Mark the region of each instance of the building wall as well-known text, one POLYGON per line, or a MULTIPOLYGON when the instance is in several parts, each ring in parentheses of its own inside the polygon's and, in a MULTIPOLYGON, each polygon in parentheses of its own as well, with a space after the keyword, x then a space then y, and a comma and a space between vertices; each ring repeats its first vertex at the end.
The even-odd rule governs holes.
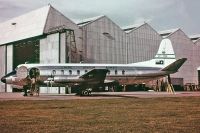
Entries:
MULTIPOLYGON (((53 34, 47 35, 47 37, 40 40, 40 63, 45 64, 55 63, 59 63, 59 44, 60 46, 59 41, 59 33, 57 33, 53 34)), ((40 87, 40 93, 58 93, 59 89, 58 87, 40 87)))
POLYGON ((55 63, 59 63, 59 33, 54 33, 56 34, 51 34, 49 35, 45 38, 40 40, 40 63, 45 64, 55 63))
POLYGON ((66 33, 61 33, 60 36, 60 63, 66 63, 66 33))
MULTIPOLYGON (((196 41, 193 48, 193 55, 194 53, 193 58, 193 62, 195 70, 195 72, 194 76, 197 77, 198 77, 198 70, 197 70, 200 66, 200 38, 198 41, 197 39, 197 43, 196 41)), ((197 79, 198 81, 198 78, 197 79)), ((199 84, 199 81, 198 82, 199 84)))
POLYGON ((177 78, 184 78, 184 84, 187 83, 197 83, 197 78, 198 80, 196 69, 194 64, 193 53, 193 48, 194 44, 193 43, 182 30, 178 30, 172 34, 168 37, 172 42, 172 43, 176 57, 177 59, 182 58, 187 58, 187 60, 179 70, 180 71, 172 75, 172 77, 177 78))
POLYGON ((84 61, 90 63, 126 63, 126 36, 125 32, 121 30, 121 28, 105 16, 104 16, 93 22, 82 27, 83 31, 83 51, 84 61))
MULTIPOLYGON (((5 77, 6 71, 6 67, 5 69, 6 65, 5 66, 6 62, 6 46, 4 45, 2 46, 0 46, 0 54, 1 52, 0 61, 0 80, 4 75, 5 77)), ((5 92, 6 91, 5 88, 5 84, 0 81, 0 92, 5 92)))
POLYGON ((162 38, 151 26, 146 23, 146 24, 143 25, 128 33, 127 34, 127 40, 128 50, 127 48, 128 54, 128 63, 131 63, 144 61, 152 59, 156 54, 158 50, 160 43, 162 39, 162 38))
MULTIPOLYGON (((7 69, 6 73, 12 72, 14 68, 13 67, 13 45, 7 45, 7 49, 6 47, 7 51, 6 54, 7 52, 7 59, 6 64, 7 66, 6 71, 7 69)), ((12 92, 12 87, 9 85, 7 85, 6 88, 7 92, 12 92)))
MULTIPOLYGON (((51 7, 48 15, 44 31, 44 33, 48 33, 57 29, 62 28, 74 30, 75 36, 76 45, 77 49, 77 54, 80 54, 80 51, 82 51, 82 32, 80 28, 72 21, 66 17, 58 11, 52 7, 51 7)), ((79 63, 79 58, 78 61, 79 63)))

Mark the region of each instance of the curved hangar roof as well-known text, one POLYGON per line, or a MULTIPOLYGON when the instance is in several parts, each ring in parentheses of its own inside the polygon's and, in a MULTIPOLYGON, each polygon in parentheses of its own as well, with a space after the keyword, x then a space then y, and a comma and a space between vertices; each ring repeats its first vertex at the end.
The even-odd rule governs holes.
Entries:
POLYGON ((49 5, 33 11, 32 11, 28 13, 15 18, 14 18, 2 23, 0 23, 0 45, 9 43, 21 40, 27 38, 35 37, 43 34, 46 22, 47 16, 48 18, 48 14, 50 7, 50 5, 49 5))

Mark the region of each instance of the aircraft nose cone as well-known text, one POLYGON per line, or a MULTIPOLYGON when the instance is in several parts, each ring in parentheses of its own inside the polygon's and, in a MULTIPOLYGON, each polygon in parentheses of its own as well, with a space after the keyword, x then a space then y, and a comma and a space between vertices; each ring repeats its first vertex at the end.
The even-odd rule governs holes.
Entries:
POLYGON ((2 77, 1 80, 3 83, 6 83, 6 78, 4 77, 2 77))

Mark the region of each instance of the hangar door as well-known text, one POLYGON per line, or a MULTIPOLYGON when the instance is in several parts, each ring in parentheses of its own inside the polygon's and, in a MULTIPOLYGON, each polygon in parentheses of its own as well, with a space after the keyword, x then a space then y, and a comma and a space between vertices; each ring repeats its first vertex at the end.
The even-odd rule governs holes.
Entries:
POLYGON ((14 44, 13 49, 13 67, 16 68, 19 64, 30 63, 39 63, 39 40, 30 40, 32 41, 27 41, 14 44))
POLYGON ((198 70, 198 83, 200 86, 200 70, 198 70))

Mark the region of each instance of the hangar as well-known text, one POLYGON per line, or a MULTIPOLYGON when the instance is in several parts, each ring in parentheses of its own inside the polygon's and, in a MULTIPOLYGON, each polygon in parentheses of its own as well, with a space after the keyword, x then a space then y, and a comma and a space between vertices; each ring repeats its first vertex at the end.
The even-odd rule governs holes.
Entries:
MULTIPOLYGON (((1 77, 7 73, 12 71, 18 65, 26 62, 29 63, 61 63, 76 62, 80 62, 81 56, 79 51, 81 50, 81 39, 80 41, 81 33, 79 27, 72 21, 64 16, 50 5, 38 9, 28 13, 12 19, 0 24, 1 33, 0 34, 0 50, 1 54, 0 67, 0 75, 1 77)), ((13 90, 9 85, 5 86, 4 84, 0 83, 1 87, 1 91, 6 92, 12 92, 13 90)))
POLYGON ((146 23, 141 23, 143 24, 136 24, 124 27, 123 28, 123 29, 126 33, 127 52, 127 63, 130 63, 139 62, 152 59, 155 55, 156 54, 160 44, 162 38, 150 25, 146 23))
MULTIPOLYGON (((187 83, 191 83, 198 84, 200 81, 200 74, 199 70, 200 62, 199 55, 200 57, 200 36, 196 35, 189 37, 180 29, 169 30, 158 32, 151 27, 148 23, 133 25, 122 28, 105 15, 95 17, 83 20, 77 24, 65 16, 50 5, 48 5, 2 23, 0 25, 1 30, 0 35, 0 51, 1 55, 0 60, 0 77, 13 70, 18 64, 27 63, 66 63, 73 62, 80 63, 78 62, 97 63, 131 63, 148 60, 154 57, 159 46, 160 42, 163 38, 169 38, 172 42, 175 52, 177 58, 184 57, 188 58, 188 60, 180 70, 180 71, 172 76, 173 82, 174 84, 183 85, 187 83)), ((52 89, 42 88, 40 93, 64 93, 66 92, 65 88, 54 88, 52 89)), ((0 83, 0 92, 11 92, 16 90, 8 85, 0 83)))
POLYGON ((82 30, 83 40, 83 56, 85 60, 83 61, 90 63, 115 63, 119 64, 120 63, 122 64, 127 63, 126 60, 127 53, 126 52, 126 33, 116 24, 110 19, 107 17, 103 15, 87 19, 80 22, 78 24, 82 30))
POLYGON ((169 38, 171 41, 174 49, 175 55, 176 53, 176 58, 187 58, 187 60, 185 64, 180 68, 179 72, 172 75, 173 78, 176 78, 176 82, 177 80, 181 81, 181 80, 184 76, 183 83, 180 84, 190 83, 194 83, 196 84, 198 83, 197 79, 197 66, 195 66, 195 62, 198 66, 200 66, 200 62, 196 62, 193 60, 197 57, 194 56, 194 46, 195 46, 191 39, 180 29, 170 29, 172 30, 168 30, 159 32, 161 36, 165 37, 163 38, 169 38))

